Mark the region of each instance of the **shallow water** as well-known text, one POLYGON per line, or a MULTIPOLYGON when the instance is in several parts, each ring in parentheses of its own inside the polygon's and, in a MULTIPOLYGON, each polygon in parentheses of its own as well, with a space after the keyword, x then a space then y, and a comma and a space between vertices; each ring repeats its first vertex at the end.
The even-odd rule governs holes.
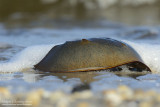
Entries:
MULTIPOLYGON (((55 29, 51 28, 19 28, 9 29, 5 28, 3 24, 1 24, 0 29, 0 86, 9 88, 11 92, 16 93, 21 93, 39 88, 43 88, 49 91, 61 90, 67 92, 71 92, 72 88, 76 85, 86 83, 90 84, 92 92, 100 92, 107 89, 113 89, 121 85, 126 85, 134 89, 150 90, 151 89, 159 91, 160 86, 159 81, 160 83, 160 55, 159 57, 160 49, 160 42, 159 44, 160 36, 160 27, 148 27, 144 26, 132 27, 113 23, 114 27, 107 23, 103 24, 103 28, 102 26, 94 28, 83 27, 79 26, 70 28, 55 29), (146 65, 150 67, 153 73, 146 73, 148 74, 140 73, 141 74, 133 73, 129 73, 130 71, 124 69, 125 73, 117 73, 105 71, 101 72, 91 72, 69 73, 46 73, 38 71, 33 70, 35 64, 37 64, 48 52, 54 45, 64 43, 65 41, 86 38, 95 38, 102 37, 102 38, 107 37, 113 38, 127 43, 133 47, 140 55, 144 61, 146 65)), ((100 26, 103 23, 99 23, 100 26)))
POLYGON ((123 75, 119 74, 119 75, 112 72, 105 72, 107 71, 99 72, 91 72, 71 73, 66 73, 68 74, 60 73, 61 74, 55 73, 41 73, 28 71, 24 73, 21 72, 9 74, 1 74, 1 79, 0 86, 6 87, 10 89, 12 93, 20 93, 27 92, 31 90, 39 89, 40 88, 44 89, 48 91, 53 91, 60 90, 69 93, 72 91, 73 87, 74 87, 81 84, 90 84, 91 88, 92 91, 97 93, 107 89, 114 89, 118 87, 120 85, 125 85, 133 89, 152 90, 158 91, 159 93, 160 83, 159 85, 160 78, 159 80, 160 76, 159 74, 141 74, 137 75, 131 74, 130 75, 124 74, 123 75))

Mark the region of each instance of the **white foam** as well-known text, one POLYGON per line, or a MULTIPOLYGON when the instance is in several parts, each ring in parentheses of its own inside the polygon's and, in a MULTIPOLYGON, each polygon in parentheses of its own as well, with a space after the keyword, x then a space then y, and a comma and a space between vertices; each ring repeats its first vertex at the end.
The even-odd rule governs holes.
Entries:
POLYGON ((132 46, 139 54, 146 65, 149 66, 150 69, 154 72, 160 72, 160 45, 155 44, 143 43, 138 43, 127 41, 123 41, 125 42, 132 46))
POLYGON ((0 63, 0 72, 15 72, 22 71, 26 69, 33 68, 35 64, 36 64, 42 60, 42 59, 49 51, 54 45, 52 44, 50 45, 43 45, 31 46, 27 48, 26 48, 22 51, 16 55, 8 62, 4 63, 0 63))

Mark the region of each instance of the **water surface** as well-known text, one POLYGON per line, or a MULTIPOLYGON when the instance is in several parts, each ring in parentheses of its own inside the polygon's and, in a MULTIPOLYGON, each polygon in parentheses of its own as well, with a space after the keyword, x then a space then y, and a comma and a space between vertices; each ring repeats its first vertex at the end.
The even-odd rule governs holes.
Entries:
POLYGON ((160 86, 159 81, 160 63, 160 59, 159 55, 160 51, 160 42, 159 44, 160 36, 160 27, 158 26, 153 27, 141 26, 136 27, 128 26, 117 23, 112 23, 107 21, 103 23, 100 21, 96 27, 73 26, 68 28, 65 27, 60 29, 56 28, 37 27, 35 28, 17 28, 7 29, 2 23, 0 29, 0 67, 0 86, 6 87, 10 89, 14 93, 22 93, 28 91, 37 89, 42 88, 46 90, 51 91, 61 90, 67 92, 71 92, 74 86, 81 84, 90 84, 92 92, 100 92, 107 89, 112 89, 116 88, 120 85, 126 85, 134 89, 150 90, 151 89, 159 91, 160 86), (85 38, 104 38, 109 37, 115 39, 120 40, 129 44, 138 52, 145 63, 147 65, 155 72, 151 73, 144 73, 140 74, 134 73, 127 73, 131 72, 124 68, 125 73, 121 73, 109 72, 105 70, 100 72, 91 72, 69 73, 52 73, 36 71, 34 69, 34 65, 38 63, 48 52, 51 48, 57 44, 61 44, 67 41, 85 38), (102 24, 104 26, 98 26, 102 24))

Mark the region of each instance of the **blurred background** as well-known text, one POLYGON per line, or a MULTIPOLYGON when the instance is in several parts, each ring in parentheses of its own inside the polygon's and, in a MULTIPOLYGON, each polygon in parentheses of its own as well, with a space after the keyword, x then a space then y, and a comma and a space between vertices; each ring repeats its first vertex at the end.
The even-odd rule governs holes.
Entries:
MULTIPOLYGON (((101 92, 107 89, 115 89, 121 85, 125 85, 133 89, 151 90, 152 89, 160 91, 160 75, 157 73, 160 72, 160 0, 0 0, 0 72, 8 72, 5 74, 0 74, 0 87, 8 88, 13 93, 25 93, 39 88, 50 91, 61 90, 65 92, 71 92, 74 86, 83 83, 88 80, 93 92, 101 92), (67 75, 63 73, 61 74, 55 73, 51 74, 46 72, 34 72, 33 68, 49 51, 53 47, 58 44, 78 39, 83 39, 86 38, 111 38, 125 42, 135 49, 143 60, 145 64, 149 66, 154 71, 158 74, 136 75, 140 77, 131 78, 126 75, 119 75, 112 73, 99 73, 95 75, 87 74, 72 74, 67 75), (11 74, 10 72, 16 72, 11 74)), ((52 100, 43 100, 47 102, 52 100)), ((96 104, 101 104, 101 98, 99 103, 96 104)), ((138 100, 134 101, 139 104, 138 100)), ((147 100, 145 102, 153 102, 147 100)), ((155 101, 154 98, 149 98, 151 99, 155 101)), ((37 94, 33 94, 37 97, 37 94)), ((51 102, 51 103, 53 107, 53 102, 51 102)))
POLYGON ((1 23, 5 23, 6 26, 11 27, 24 27, 22 26, 29 27, 38 27, 36 26, 42 27, 40 26, 47 27, 58 27, 89 26, 96 27, 104 25, 102 23, 99 25, 98 21, 105 21, 122 23, 128 25, 149 25, 151 26, 160 24, 160 1, 158 0, 0 0, 0 21, 1 23))

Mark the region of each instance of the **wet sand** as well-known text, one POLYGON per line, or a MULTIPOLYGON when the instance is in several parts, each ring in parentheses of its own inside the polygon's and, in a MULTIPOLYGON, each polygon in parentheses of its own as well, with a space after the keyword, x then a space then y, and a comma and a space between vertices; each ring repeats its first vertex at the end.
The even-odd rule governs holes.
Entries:
POLYGON ((69 93, 65 93, 61 91, 57 91, 49 92, 43 89, 39 89, 26 93, 10 94, 10 93, 7 88, 0 87, 1 102, 0 100, 1 107, 12 106, 14 107, 19 106, 23 107, 25 106, 44 107, 44 106, 51 107, 98 107, 129 107, 127 106, 136 107, 156 107, 160 106, 160 93, 151 90, 149 91, 143 91, 139 89, 135 90, 129 88, 129 87, 122 85, 115 89, 105 90, 102 92, 98 94, 96 94, 89 90, 84 90, 80 92, 69 93))

